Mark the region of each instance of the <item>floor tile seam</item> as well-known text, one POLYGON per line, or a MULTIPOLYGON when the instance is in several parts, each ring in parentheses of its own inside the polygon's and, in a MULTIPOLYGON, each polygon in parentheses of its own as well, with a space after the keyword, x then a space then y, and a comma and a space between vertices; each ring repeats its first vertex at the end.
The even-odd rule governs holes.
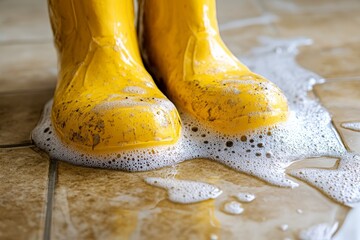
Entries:
POLYGON ((43 38, 39 39, 33 38, 35 39, 27 38, 29 39, 24 38, 26 39, 9 39, 3 40, 5 39, 0 40, 0 47, 3 46, 25 45, 44 44, 49 44, 53 43, 53 39, 51 38, 43 38))
POLYGON ((58 164, 57 160, 51 159, 50 160, 48 175, 48 182, 47 191, 46 202, 45 219, 45 223, 43 235, 43 239, 46 240, 52 239, 51 238, 52 216, 52 214, 54 203, 55 198, 54 198, 57 179, 57 172, 58 164))
POLYGON ((27 143, 11 144, 0 144, 0 149, 7 150, 19 149, 26 148, 30 148, 36 146, 32 143, 33 142, 29 140, 29 142, 27 143))
MULTIPOLYGON (((0 97, 5 96, 17 95, 28 94, 45 93, 45 92, 54 91, 55 89, 55 87, 39 89, 23 90, 13 90, 0 92, 0 97)), ((1 76, 1 72, 0 74, 1 76)))

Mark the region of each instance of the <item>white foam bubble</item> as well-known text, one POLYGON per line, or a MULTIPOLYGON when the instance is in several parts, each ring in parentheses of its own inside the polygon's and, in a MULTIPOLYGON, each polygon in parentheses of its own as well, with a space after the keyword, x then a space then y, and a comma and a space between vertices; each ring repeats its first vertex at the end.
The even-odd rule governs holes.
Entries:
MULTIPOLYGON (((211 130, 204 123, 200 123, 189 114, 178 108, 183 123, 182 134, 178 142, 174 145, 153 147, 123 151, 110 154, 96 154, 90 155, 75 149, 65 144, 60 140, 52 126, 50 117, 52 102, 48 103, 45 107, 42 119, 32 133, 32 137, 36 145, 49 153, 52 158, 67 161, 75 164, 95 167, 110 168, 131 171, 145 171, 175 164, 187 160, 198 158, 207 158, 226 165, 238 171, 252 175, 274 185, 285 187, 295 187, 299 185, 286 177, 285 170, 292 162, 310 157, 327 156, 340 157, 340 167, 327 172, 304 170, 302 175, 292 171, 292 175, 309 182, 322 190, 331 197, 340 202, 355 201, 360 199, 360 192, 352 186, 358 186, 359 179, 355 176, 360 176, 359 159, 348 153, 340 141, 336 132, 332 126, 330 116, 317 99, 309 98, 308 91, 314 84, 323 82, 322 78, 315 74, 300 67, 295 61, 298 46, 311 43, 308 39, 280 40, 262 39, 265 45, 254 50, 251 55, 241 59, 254 71, 270 79, 283 90, 288 100, 291 113, 288 121, 269 128, 265 128, 235 136, 227 135, 211 130), (329 189, 334 181, 315 184, 317 176, 335 177, 347 187, 345 192, 336 187, 333 191, 329 189)), ((155 102, 165 108, 174 109, 170 102, 155 98, 155 102)), ((118 103, 128 106, 135 104, 131 100, 127 103, 118 103)))
POLYGON ((146 178, 145 182, 153 186, 159 187, 167 190, 169 200, 173 202, 185 204, 198 202, 217 198, 222 192, 220 189, 213 185, 206 183, 196 181, 182 180, 173 179, 167 178, 146 178))
POLYGON ((341 126, 342 127, 346 129, 347 129, 360 132, 360 122, 349 122, 345 123, 342 123, 341 126))
POLYGON ((360 227, 359 229, 358 224, 360 221, 360 207, 358 206, 350 210, 350 211, 347 215, 345 220, 342 226, 336 234, 332 239, 333 240, 359 240, 360 238, 360 227))
POLYGON ((239 193, 235 195, 236 199, 241 202, 252 202, 256 198, 254 194, 248 193, 239 193))
POLYGON ((147 91, 143 88, 136 86, 129 86, 125 87, 122 91, 125 93, 143 94, 145 94, 147 91))
POLYGON ((218 236, 215 234, 211 234, 210 236, 210 240, 218 240, 218 236))
POLYGON ((289 226, 287 224, 283 224, 279 226, 280 230, 284 232, 288 230, 289 226))
POLYGON ((344 204, 349 205, 356 203, 360 201, 360 177, 359 173, 360 165, 360 156, 353 154, 344 154, 341 158, 338 168, 334 170, 335 169, 298 169, 290 171, 290 174, 295 177, 299 178, 307 182, 316 187, 337 201, 344 204))
POLYGON ((311 227, 307 229, 303 230, 299 233, 299 239, 304 240, 331 240, 332 235, 334 234, 338 227, 338 222, 335 223, 331 225, 326 223, 319 224, 311 227))
POLYGON ((236 215, 242 214, 244 212, 244 208, 242 207, 241 203, 235 201, 231 201, 226 203, 225 202, 223 209, 225 213, 236 215))

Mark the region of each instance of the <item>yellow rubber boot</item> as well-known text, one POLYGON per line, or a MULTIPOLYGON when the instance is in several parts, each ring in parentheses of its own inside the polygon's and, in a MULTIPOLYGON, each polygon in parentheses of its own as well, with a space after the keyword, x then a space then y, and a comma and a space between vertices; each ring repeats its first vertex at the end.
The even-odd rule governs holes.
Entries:
POLYGON ((216 17, 216 11, 215 0, 184 0, 180 1, 158 0, 141 0, 138 33, 143 57, 157 78, 165 87, 167 94, 179 109, 185 109, 203 123, 220 131, 229 134, 233 134, 272 125, 287 120, 288 110, 287 101, 280 89, 270 82, 262 77, 253 73, 245 66, 237 60, 224 44, 220 37, 216 17))
POLYGON ((139 53, 134 22, 133 0, 50 0, 48 5, 58 53, 60 70, 52 111, 52 123, 61 140, 68 145, 89 153, 99 153, 176 143, 180 134, 181 126, 179 116, 174 106, 158 89, 150 76, 145 70, 139 53))

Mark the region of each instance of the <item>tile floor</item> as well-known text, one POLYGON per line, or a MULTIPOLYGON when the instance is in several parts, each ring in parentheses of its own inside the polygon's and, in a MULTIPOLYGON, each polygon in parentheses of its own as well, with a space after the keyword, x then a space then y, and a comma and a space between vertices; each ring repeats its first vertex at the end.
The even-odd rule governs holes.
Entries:
MULTIPOLYGON (((37 122, 45 102, 51 98, 56 80, 56 56, 52 41, 45 0, 1 0, 0 5, 0 215, 0 239, 204 239, 217 235, 221 239, 294 239, 300 229, 323 222, 343 221, 349 209, 332 201, 310 186, 300 183, 300 187, 294 190, 274 187, 254 178, 233 171, 217 163, 201 159, 182 163, 177 166, 151 172, 135 173, 86 168, 49 160, 47 156, 32 145, 29 134, 37 122), (246 210, 242 216, 230 216, 219 211, 229 196, 223 195, 215 200, 189 205, 174 204, 166 200, 166 194, 163 190, 150 187, 143 182, 143 177, 156 176, 168 176, 176 173, 179 179, 203 180, 231 190, 244 191, 250 189, 258 195, 256 202, 246 205, 246 210), (279 226, 284 223, 289 224, 289 231, 281 231, 279 226)), ((308 37, 314 40, 314 44, 301 49, 298 60, 301 65, 328 79, 327 83, 316 86, 314 90, 316 95, 332 114, 334 125, 348 149, 360 153, 360 134, 340 127, 341 122, 360 120, 360 1, 352 0, 341 1, 281 0, 218 0, 218 14, 220 27, 224 40, 235 54, 240 55, 257 45, 257 36, 266 36, 282 38, 308 37)), ((325 159, 312 159, 312 163, 319 161, 330 165, 335 162, 325 159)))

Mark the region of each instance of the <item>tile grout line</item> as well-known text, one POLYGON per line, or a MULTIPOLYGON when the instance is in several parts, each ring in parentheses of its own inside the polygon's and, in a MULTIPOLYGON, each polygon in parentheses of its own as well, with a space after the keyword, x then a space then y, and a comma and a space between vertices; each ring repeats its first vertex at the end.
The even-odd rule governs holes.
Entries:
POLYGON ((10 144, 0 145, 0 149, 13 149, 26 148, 30 148, 36 146, 30 141, 27 142, 15 144, 10 144))
POLYGON ((53 204, 55 191, 55 187, 57 179, 57 169, 58 163, 57 165, 57 160, 51 159, 50 158, 50 163, 48 175, 48 181, 47 198, 46 207, 45 218, 45 222, 43 239, 46 240, 50 240, 51 236, 52 215, 53 204))
POLYGON ((53 92, 55 89, 55 87, 48 87, 50 88, 46 88, 40 89, 42 88, 37 89, 27 90, 14 90, 4 91, 0 91, 0 96, 10 96, 22 94, 28 94, 39 93, 43 93, 51 91, 53 92))
POLYGON ((0 40, 0 46, 8 46, 25 45, 44 44, 54 43, 52 38, 40 38, 38 39, 6 39, 0 40))

